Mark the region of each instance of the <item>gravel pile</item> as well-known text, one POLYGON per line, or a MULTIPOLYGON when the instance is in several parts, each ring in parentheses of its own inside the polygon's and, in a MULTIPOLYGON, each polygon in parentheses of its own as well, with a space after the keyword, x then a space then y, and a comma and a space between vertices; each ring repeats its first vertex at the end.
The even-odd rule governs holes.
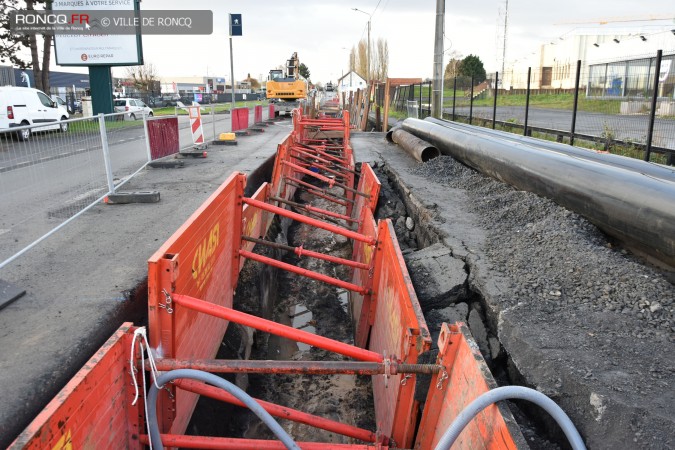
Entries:
POLYGON ((437 183, 465 190, 471 200, 471 212, 479 217, 488 233, 484 252, 494 266, 510 280, 519 280, 517 285, 511 286, 514 294, 503 301, 513 304, 524 301, 537 305, 548 312, 567 311, 609 312, 623 314, 629 327, 621 331, 639 339, 650 338, 675 342, 675 289, 659 270, 646 265, 623 249, 584 218, 559 206, 552 201, 528 192, 520 191, 476 172, 445 155, 415 167, 411 172, 437 183))

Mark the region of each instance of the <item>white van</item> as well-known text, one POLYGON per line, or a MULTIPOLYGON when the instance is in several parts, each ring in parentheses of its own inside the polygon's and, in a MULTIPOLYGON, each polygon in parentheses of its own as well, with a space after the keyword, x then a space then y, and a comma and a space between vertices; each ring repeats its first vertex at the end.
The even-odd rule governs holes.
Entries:
MULTIPOLYGON (((67 110, 58 104, 41 91, 32 88, 9 86, 0 87, 0 130, 27 125, 39 125, 46 124, 33 131, 58 130, 65 133, 68 129, 68 123, 62 123, 70 117, 67 110)), ((28 140, 31 135, 31 129, 25 129, 17 132, 17 137, 21 140, 28 140)))

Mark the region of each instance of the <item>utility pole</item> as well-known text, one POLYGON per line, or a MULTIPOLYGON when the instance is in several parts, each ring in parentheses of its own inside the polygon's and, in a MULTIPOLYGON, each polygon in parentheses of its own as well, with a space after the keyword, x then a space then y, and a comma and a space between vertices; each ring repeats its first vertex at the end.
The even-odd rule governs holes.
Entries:
POLYGON ((445 0, 437 0, 436 11, 435 41, 434 50, 433 90, 432 97, 432 116, 436 118, 442 118, 443 88, 443 59, 444 47, 443 43, 444 35, 444 26, 445 0))
POLYGON ((371 19, 370 16, 367 25, 368 29, 367 54, 367 82, 368 90, 370 85, 371 71, 371 42, 370 38, 371 26, 371 19))
POLYGON ((361 12, 369 16, 367 24, 368 33, 367 50, 367 72, 366 76, 367 86, 371 85, 370 84, 370 80, 371 76, 370 71, 371 48, 370 39, 371 23, 372 15, 368 13, 357 8, 351 8, 355 11, 361 12))
POLYGON ((231 101, 232 105, 230 110, 232 115, 235 107, 235 86, 233 66, 233 51, 232 36, 229 37, 230 53, 231 76, 231 101))
POLYGON ((231 112, 235 107, 235 83, 233 67, 233 51, 232 36, 242 36, 242 14, 229 14, 229 27, 230 63, 231 67, 232 99, 232 103, 231 112))
MULTIPOLYGON (((505 0, 505 6, 504 29, 503 43, 502 62, 502 69, 501 73, 502 75, 502 79, 504 78, 504 74, 507 45, 507 36, 508 14, 508 0, 505 0)), ((499 88, 495 85, 495 89, 499 88)))

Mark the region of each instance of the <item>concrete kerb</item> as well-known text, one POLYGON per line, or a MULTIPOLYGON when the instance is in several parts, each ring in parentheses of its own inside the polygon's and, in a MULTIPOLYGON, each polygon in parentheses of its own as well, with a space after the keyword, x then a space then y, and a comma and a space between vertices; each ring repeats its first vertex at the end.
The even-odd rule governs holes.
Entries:
POLYGON ((131 191, 129 192, 116 192, 107 196, 105 200, 105 204, 119 204, 142 203, 156 203, 160 201, 160 195, 159 191, 131 191))
POLYGON ((1 279, 0 280, 0 310, 7 306, 11 303, 18 299, 26 293, 26 290, 19 287, 12 283, 7 282, 1 279))

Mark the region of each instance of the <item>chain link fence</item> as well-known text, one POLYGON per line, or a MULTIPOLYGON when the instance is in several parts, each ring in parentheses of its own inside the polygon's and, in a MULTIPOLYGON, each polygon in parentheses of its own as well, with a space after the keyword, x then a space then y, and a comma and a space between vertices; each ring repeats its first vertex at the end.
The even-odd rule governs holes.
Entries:
POLYGON ((507 70, 505 74, 492 73, 483 81, 461 78, 446 80, 443 109, 445 118, 613 153, 670 165, 674 163, 675 144, 675 51, 652 55, 641 55, 614 61, 584 64, 580 61, 570 67, 521 71, 507 70))
POLYGON ((144 126, 145 120, 128 120, 125 113, 116 113, 61 121, 48 128, 44 125, 21 126, 0 131, 0 204, 4 208, 0 223, 0 269, 116 190, 146 165, 149 159, 149 149, 144 126))

